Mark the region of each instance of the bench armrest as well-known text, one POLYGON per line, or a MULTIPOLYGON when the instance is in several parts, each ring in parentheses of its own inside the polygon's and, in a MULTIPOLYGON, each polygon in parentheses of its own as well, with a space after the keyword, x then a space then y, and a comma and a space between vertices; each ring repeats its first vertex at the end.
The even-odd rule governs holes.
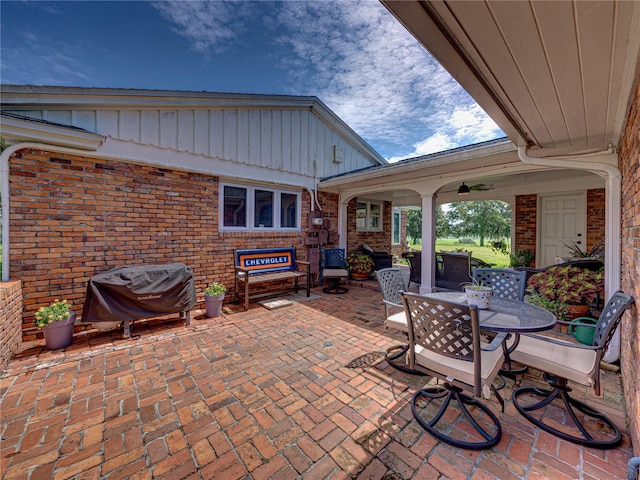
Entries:
POLYGON ((247 275, 249 273, 249 269, 240 266, 236 266, 234 267, 236 275, 241 274, 247 275))
POLYGON ((296 260, 296 268, 298 268, 298 266, 304 267, 304 270, 308 273, 310 269, 310 262, 306 261, 296 260))

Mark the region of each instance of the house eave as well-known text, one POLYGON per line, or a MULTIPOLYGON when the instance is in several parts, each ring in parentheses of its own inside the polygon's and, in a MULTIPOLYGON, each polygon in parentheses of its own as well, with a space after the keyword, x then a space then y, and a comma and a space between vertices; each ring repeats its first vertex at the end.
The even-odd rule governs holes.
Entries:
POLYGON ((10 144, 25 142, 32 142, 62 146, 91 151, 95 151, 105 140, 105 136, 78 129, 70 128, 65 126, 19 118, 2 114, 0 114, 0 137, 10 144))
POLYGON ((398 176, 410 174, 414 176, 421 171, 438 167, 448 170, 460 170, 459 163, 490 157, 502 156, 507 155, 511 157, 510 162, 517 161, 517 149, 509 139, 502 139, 489 146, 479 146, 475 148, 466 147, 404 160, 393 164, 368 168, 363 170, 321 180, 317 186, 321 189, 333 190, 337 188, 350 186, 357 183, 379 179, 388 179, 398 176), (447 168, 448 164, 452 167, 447 168))

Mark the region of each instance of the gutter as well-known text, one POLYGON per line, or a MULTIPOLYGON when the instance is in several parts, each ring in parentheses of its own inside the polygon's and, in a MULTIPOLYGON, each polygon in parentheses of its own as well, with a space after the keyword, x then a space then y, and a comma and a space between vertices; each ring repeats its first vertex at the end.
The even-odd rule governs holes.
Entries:
MULTIPOLYGON (((614 148, 610 146, 607 150, 574 155, 535 158, 528 155, 528 148, 521 145, 518 149, 518 156, 522 162, 532 165, 579 170, 585 170, 598 175, 606 180, 605 197, 605 297, 607 299, 620 288, 621 258, 621 174, 617 167, 617 156, 614 148), (601 161, 591 161, 595 157, 599 157, 601 161)), ((604 357, 605 362, 613 362, 619 358, 620 350, 619 332, 616 332, 604 357)))

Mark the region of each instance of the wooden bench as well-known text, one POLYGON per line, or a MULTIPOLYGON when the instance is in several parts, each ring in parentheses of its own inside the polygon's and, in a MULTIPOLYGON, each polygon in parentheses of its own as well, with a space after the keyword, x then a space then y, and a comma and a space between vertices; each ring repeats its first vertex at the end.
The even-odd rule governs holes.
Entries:
MULTIPOLYGON (((294 280, 293 288, 297 294, 299 287, 299 279, 306 277, 306 297, 310 296, 311 277, 310 272, 310 263, 305 261, 296 261, 296 254, 294 246, 283 248, 255 249, 236 250, 234 254, 235 268, 235 303, 239 303, 239 291, 243 283, 244 297, 244 311, 248 309, 250 299, 275 295, 267 286, 266 291, 250 296, 250 285, 274 283, 280 284, 294 280), (299 270, 301 266, 305 271, 299 270)), ((276 295, 284 290, 279 289, 276 295)))

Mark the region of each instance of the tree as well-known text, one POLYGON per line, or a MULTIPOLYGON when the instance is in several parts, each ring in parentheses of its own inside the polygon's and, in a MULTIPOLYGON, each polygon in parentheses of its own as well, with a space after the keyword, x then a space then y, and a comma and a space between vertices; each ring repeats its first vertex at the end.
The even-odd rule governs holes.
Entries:
POLYGON ((450 226, 442 206, 438 206, 436 210, 436 238, 448 238, 450 234, 450 226))
POLYGON ((422 210, 409 210, 407 213, 407 236, 412 238, 412 243, 415 244, 417 243, 417 239, 421 239, 422 231, 422 210))
POLYGON ((484 246, 485 239, 488 238, 499 240, 510 236, 510 224, 511 210, 509 205, 500 201, 485 201, 461 202, 451 204, 449 209, 445 215, 449 223, 452 234, 458 236, 475 236, 480 238, 480 246, 484 246))

